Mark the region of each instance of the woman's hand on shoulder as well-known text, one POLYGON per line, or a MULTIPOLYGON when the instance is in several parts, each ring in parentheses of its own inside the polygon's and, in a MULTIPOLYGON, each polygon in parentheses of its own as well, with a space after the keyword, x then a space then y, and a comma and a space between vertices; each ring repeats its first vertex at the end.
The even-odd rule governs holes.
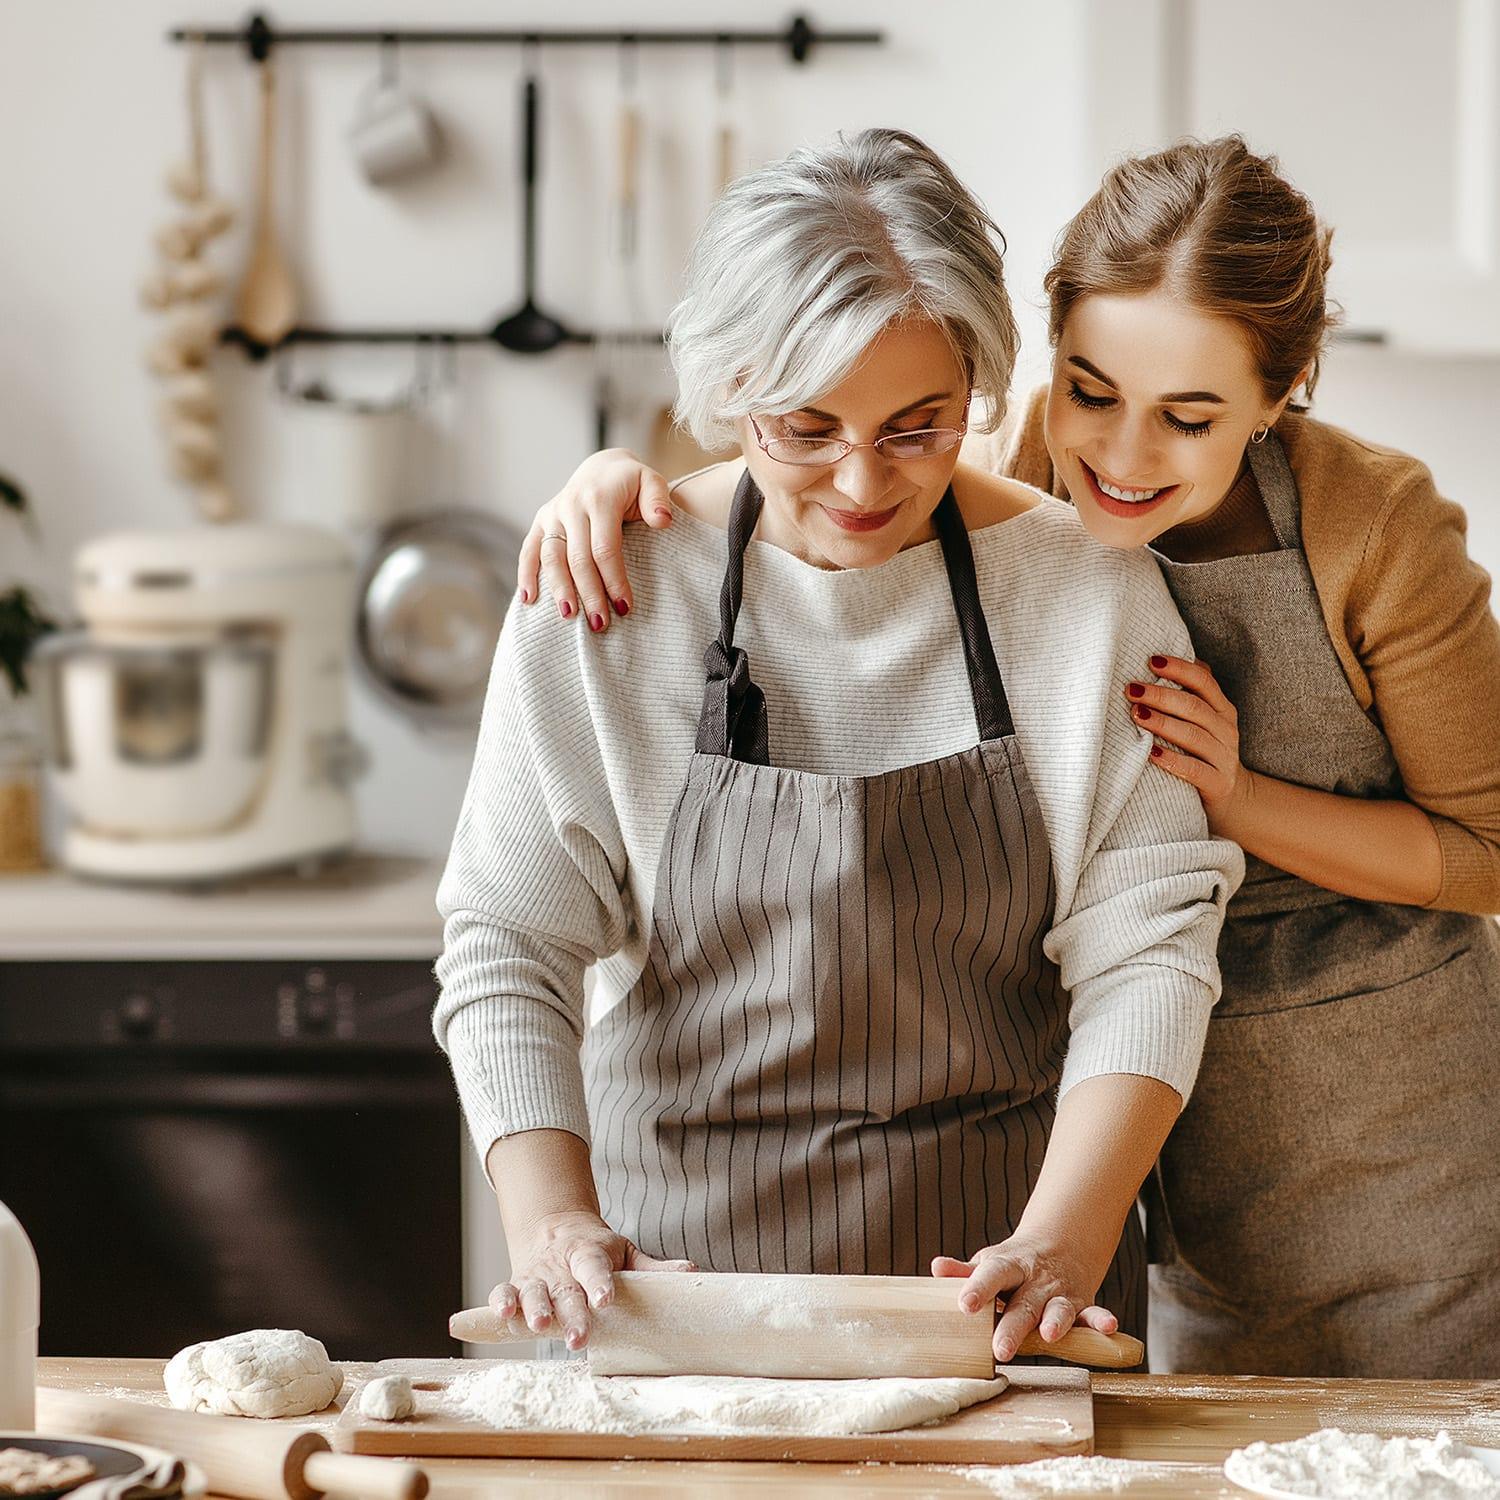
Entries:
POLYGON ((540 509, 522 545, 518 570, 518 591, 523 604, 532 604, 540 597, 539 578, 543 578, 562 617, 585 616, 596 633, 607 628, 612 614, 624 617, 634 604, 623 562, 622 535, 624 523, 640 520, 656 530, 671 525, 672 505, 667 481, 626 449, 614 448, 595 453, 578 466, 562 490, 540 509))
POLYGON ((614 1299, 613 1273, 620 1270, 695 1271, 691 1261, 654 1259, 616 1232, 594 1212, 578 1211, 543 1216, 528 1227, 520 1244, 512 1247, 511 1279, 494 1287, 488 1305, 521 1336, 521 1326, 544 1337, 561 1337, 569 1349, 578 1350, 586 1345, 591 1325, 591 1311, 608 1305, 614 1299))
POLYGON ((997 1363, 1006 1364, 1015 1358, 1025 1338, 1038 1329, 1044 1342, 1056 1342, 1077 1323, 1109 1335, 1118 1330, 1118 1317, 1092 1301, 1101 1276, 1072 1245, 1020 1230, 1002 1243, 984 1247, 965 1260, 944 1256, 933 1259, 932 1274, 940 1278, 965 1278, 956 1296, 962 1310, 976 1314, 998 1302, 1002 1310, 994 1332, 993 1349, 997 1363))
POLYGON ((1236 817, 1254 794, 1254 777, 1240 759, 1237 707, 1226 697, 1209 667, 1204 662, 1157 654, 1148 663, 1151 674, 1172 686, 1140 680, 1129 683, 1124 690, 1129 710, 1137 726, 1155 737, 1150 756, 1160 769, 1192 786, 1200 795, 1212 833, 1232 838, 1236 817))

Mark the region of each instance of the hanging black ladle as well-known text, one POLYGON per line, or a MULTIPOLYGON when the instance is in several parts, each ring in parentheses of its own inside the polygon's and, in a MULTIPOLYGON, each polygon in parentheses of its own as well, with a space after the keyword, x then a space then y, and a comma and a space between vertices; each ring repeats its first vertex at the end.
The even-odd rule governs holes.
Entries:
POLYGON ((503 347, 518 353, 535 354, 546 352, 565 342, 575 341, 577 336, 558 320, 537 306, 534 296, 536 264, 536 202, 538 89, 535 76, 526 76, 523 97, 523 151, 524 211, 523 230, 524 300, 516 311, 498 321, 491 332, 491 337, 503 347))

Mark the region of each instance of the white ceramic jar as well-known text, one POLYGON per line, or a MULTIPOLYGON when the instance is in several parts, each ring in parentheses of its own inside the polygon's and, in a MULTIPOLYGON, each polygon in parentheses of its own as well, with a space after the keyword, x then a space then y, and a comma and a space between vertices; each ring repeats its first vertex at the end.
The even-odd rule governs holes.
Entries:
POLYGON ((39 1275, 37 1261, 29 1239, 12 1213, 0 1202, 0 1431, 33 1431, 35 1426, 35 1369, 39 1315, 39 1275))

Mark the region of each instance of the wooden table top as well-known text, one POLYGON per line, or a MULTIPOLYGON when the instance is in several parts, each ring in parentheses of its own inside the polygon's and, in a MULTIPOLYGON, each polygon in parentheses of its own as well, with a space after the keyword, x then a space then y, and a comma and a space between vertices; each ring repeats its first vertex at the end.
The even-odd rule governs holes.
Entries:
MULTIPOLYGON (((1244 1500, 1244 1493, 1223 1478, 1220 1466, 1230 1450, 1253 1441, 1285 1441, 1330 1426, 1385 1435, 1430 1436, 1442 1427, 1460 1441, 1500 1447, 1500 1382, 1372 1381, 1094 1374, 1096 1455, 1132 1463, 1122 1490, 1101 1482, 1064 1491, 1025 1483, 1025 1468, 957 1469, 930 1466, 565 1460, 423 1459, 437 1500, 693 1500, 824 1500, 829 1496, 921 1500, 967 1497, 1123 1493, 1135 1500, 1181 1500, 1181 1496, 1244 1500)), ((161 1361, 89 1358, 40 1360, 39 1384, 165 1405, 161 1361)), ((364 1382, 372 1366, 346 1362, 346 1392, 364 1382)), ((337 1408, 296 1422, 314 1430, 331 1431, 337 1408)))

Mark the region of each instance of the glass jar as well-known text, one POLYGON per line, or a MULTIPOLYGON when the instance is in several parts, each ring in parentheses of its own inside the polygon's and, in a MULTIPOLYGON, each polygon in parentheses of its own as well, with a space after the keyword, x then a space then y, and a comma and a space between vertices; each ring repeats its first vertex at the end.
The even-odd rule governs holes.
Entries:
POLYGON ((11 725, 0 724, 0 873, 38 870, 44 867, 41 808, 42 752, 39 740, 28 730, 11 725))

